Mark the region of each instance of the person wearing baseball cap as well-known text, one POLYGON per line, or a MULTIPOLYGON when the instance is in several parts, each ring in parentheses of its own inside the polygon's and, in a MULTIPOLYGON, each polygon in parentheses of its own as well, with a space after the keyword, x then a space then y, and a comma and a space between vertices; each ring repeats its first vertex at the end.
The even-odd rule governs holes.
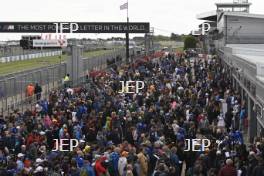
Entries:
POLYGON ((20 171, 24 169, 24 164, 23 160, 24 154, 20 153, 17 155, 17 159, 18 158, 16 162, 17 166, 17 170, 20 171))

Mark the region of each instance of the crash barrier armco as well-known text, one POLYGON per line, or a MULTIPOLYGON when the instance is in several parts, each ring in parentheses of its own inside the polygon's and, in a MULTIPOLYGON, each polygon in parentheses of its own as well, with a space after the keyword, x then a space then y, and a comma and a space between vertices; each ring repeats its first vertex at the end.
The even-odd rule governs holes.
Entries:
POLYGON ((7 63, 9 62, 20 61, 34 59, 38 58, 54 56, 58 56, 62 54, 62 51, 60 50, 56 51, 48 51, 36 53, 29 54, 25 54, 12 56, 0 57, 0 63, 7 63))

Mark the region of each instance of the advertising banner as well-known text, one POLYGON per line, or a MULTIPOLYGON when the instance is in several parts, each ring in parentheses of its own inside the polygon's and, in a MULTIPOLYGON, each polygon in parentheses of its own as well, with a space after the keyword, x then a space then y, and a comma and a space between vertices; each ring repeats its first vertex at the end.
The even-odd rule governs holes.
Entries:
POLYGON ((44 47, 42 48, 49 47, 67 47, 67 40, 33 40, 33 47, 44 47))
POLYGON ((0 22, 0 32, 5 33, 127 33, 125 32, 134 33, 149 33, 150 29, 150 24, 145 22, 133 22, 129 23, 117 22, 91 22, 93 23, 87 22, 0 22))

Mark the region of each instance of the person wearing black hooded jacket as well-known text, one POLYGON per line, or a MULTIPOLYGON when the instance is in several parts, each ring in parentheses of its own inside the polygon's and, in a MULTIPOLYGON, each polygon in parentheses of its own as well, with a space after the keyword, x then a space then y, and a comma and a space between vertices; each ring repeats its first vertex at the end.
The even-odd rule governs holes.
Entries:
POLYGON ((42 88, 37 82, 35 85, 34 95, 35 93, 37 101, 41 99, 42 88))
POLYGON ((258 165, 253 169, 252 174, 251 176, 263 176, 264 174, 264 159, 260 157, 258 159, 258 165))

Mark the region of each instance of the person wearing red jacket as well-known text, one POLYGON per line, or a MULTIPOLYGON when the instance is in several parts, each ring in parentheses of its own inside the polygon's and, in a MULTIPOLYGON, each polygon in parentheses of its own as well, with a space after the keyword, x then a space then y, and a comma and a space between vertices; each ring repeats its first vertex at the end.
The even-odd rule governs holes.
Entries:
POLYGON ((95 163, 95 166, 96 176, 103 176, 107 174, 107 170, 103 165, 102 163, 107 159, 104 155, 103 157, 98 158, 95 163))
POLYGON ((227 159, 226 161, 226 165, 221 168, 218 174, 218 176, 237 176, 237 172, 234 166, 233 165, 233 161, 231 159, 227 159))

